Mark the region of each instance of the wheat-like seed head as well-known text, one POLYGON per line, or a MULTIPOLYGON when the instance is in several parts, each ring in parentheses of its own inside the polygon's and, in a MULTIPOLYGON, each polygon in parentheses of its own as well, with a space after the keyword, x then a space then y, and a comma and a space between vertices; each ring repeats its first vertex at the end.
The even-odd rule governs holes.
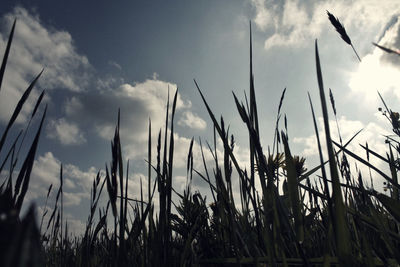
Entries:
POLYGON ((351 41, 345 30, 344 26, 340 23, 339 19, 335 18, 335 16, 328 11, 327 10, 328 17, 331 23, 335 28, 336 30, 340 35, 343 40, 350 45, 351 45, 351 41))

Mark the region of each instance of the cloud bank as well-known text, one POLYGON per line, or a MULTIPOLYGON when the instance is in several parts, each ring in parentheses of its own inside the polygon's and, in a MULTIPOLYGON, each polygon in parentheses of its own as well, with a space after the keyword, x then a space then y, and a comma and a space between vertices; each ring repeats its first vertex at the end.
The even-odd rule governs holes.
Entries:
MULTIPOLYGON (((54 29, 51 26, 47 27, 42 23, 39 16, 34 13, 30 13, 25 9, 21 7, 16 7, 12 12, 2 17, 2 28, 0 34, 0 47, 5 47, 13 20, 17 19, 16 28, 3 83, 1 93, 4 97, 0 97, 0 121, 7 122, 19 99, 31 80, 44 68, 44 72, 40 79, 38 87, 46 90, 61 89, 65 89, 76 92, 81 91, 87 86, 91 71, 91 66, 86 56, 80 55, 74 45, 71 35, 67 32, 54 29)), ((35 99, 39 94, 36 88, 32 93, 30 98, 18 120, 20 122, 24 122, 26 117, 33 108, 35 99)))
POLYGON ((362 35, 367 36, 379 34, 383 31, 387 24, 383 18, 387 18, 388 22, 392 17, 400 15, 400 7, 396 1, 375 1, 371 0, 363 1, 350 1, 340 0, 318 1, 310 1, 290 0, 284 1, 262 0, 249 0, 255 12, 253 19, 258 29, 268 33, 264 43, 265 50, 275 47, 301 47, 318 37, 326 30, 334 31, 329 24, 326 14, 326 10, 328 10, 338 17, 345 27, 351 38, 356 35, 360 35, 355 40, 363 40, 359 30, 362 29, 362 35))

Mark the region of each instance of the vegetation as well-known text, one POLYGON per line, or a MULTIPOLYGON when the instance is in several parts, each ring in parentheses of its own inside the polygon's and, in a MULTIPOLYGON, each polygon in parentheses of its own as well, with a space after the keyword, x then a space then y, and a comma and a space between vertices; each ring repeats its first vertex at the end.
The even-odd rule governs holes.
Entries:
MULTIPOLYGON (((174 119, 177 96, 177 91, 171 104, 167 99, 167 108, 172 104, 171 115, 167 112, 163 139, 161 129, 158 135, 156 162, 152 162, 151 124, 149 124, 148 159, 148 184, 140 191, 147 190, 149 196, 145 200, 142 193, 135 202, 128 198, 129 162, 124 167, 119 131, 119 114, 112 145, 112 159, 103 176, 99 173, 93 180, 90 208, 84 234, 79 237, 70 237, 68 225, 63 218, 63 168, 60 169, 60 183, 53 210, 45 210, 39 227, 35 220, 34 206, 30 207, 24 218, 20 218, 20 211, 26 194, 42 127, 46 114, 45 107, 32 143, 20 168, 16 170, 20 149, 27 129, 12 140, 8 133, 40 75, 35 78, 21 98, 0 140, 0 152, 5 155, 0 170, 7 177, 0 187, 0 266, 229 266, 233 265, 280 266, 398 266, 400 262, 400 209, 398 180, 400 143, 391 137, 387 137, 388 153, 382 156, 365 145, 367 160, 348 150, 347 146, 357 134, 346 142, 334 142, 330 134, 327 106, 317 42, 315 46, 316 67, 326 140, 320 140, 311 97, 310 104, 319 151, 320 165, 308 171, 304 167, 305 159, 291 154, 287 132, 278 128, 285 89, 279 104, 272 152, 262 150, 252 67, 251 35, 250 37, 250 91, 243 104, 234 93, 233 96, 238 112, 248 130, 251 168, 247 170, 240 167, 234 153, 235 143, 222 117, 218 122, 196 80, 196 86, 214 126, 214 146, 207 146, 214 160, 213 166, 208 166, 200 143, 204 170, 196 170, 193 166, 193 139, 188 150, 187 163, 187 186, 183 192, 178 192, 172 187, 174 155, 174 119), (374 177, 380 176, 385 179, 390 196, 365 186, 363 174, 350 168, 348 156, 374 170, 374 177), (207 203, 205 196, 191 190, 192 177, 206 181, 210 188, 212 202, 207 203), (389 164, 391 174, 387 175, 369 162, 371 155, 389 164), (232 179, 240 179, 240 203, 235 203, 232 179), (321 142, 327 142, 328 160, 323 159, 321 142), (223 155, 218 154, 216 148, 217 138, 223 142, 223 155), (99 206, 100 195, 106 195, 109 201, 105 207, 99 206), (180 199, 174 212, 172 197, 174 193, 180 199), (154 208, 154 194, 159 196, 159 211, 154 208), (49 221, 43 226, 43 218, 47 216, 49 221), (256 187, 259 182, 261 190, 256 187)), ((382 98, 385 108, 381 110, 391 123, 394 133, 400 138, 399 114, 388 108, 382 98)), ((0 71, 0 87, 4 74, 15 26, 15 22, 11 31, 0 71)), ((40 114, 42 92, 29 120, 40 114)), ((333 95, 330 91, 330 101, 336 117, 333 95)), ((53 188, 50 184, 47 199, 53 188)))

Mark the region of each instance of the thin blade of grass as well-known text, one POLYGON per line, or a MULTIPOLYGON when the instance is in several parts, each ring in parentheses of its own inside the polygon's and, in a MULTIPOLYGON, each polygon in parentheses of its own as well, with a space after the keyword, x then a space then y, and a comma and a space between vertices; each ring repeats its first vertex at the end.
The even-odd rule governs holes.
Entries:
POLYGON ((46 116, 47 107, 46 105, 40 124, 33 142, 26 158, 22 166, 17 179, 15 187, 15 194, 14 199, 16 208, 19 214, 25 196, 28 189, 30 178, 31 173, 37 148, 38 147, 39 139, 44 120, 46 116), (19 188, 22 183, 21 192, 19 188))
POLYGON ((0 91, 5 71, 9 54, 12 41, 14 33, 16 23, 16 19, 15 19, 12 26, 11 32, 10 32, 7 44, 6 49, 4 53, 2 64, 0 68, 0 91))
MULTIPOLYGON (((148 139, 148 181, 148 202, 150 206, 152 204, 150 203, 151 197, 151 167, 152 169, 151 163, 151 159, 152 155, 151 151, 152 147, 151 141, 152 143, 151 132, 151 121, 149 117, 149 125, 148 132, 149 130, 148 139)), ((152 216, 148 216, 149 220, 148 219, 149 231, 149 236, 153 235, 152 234, 152 228, 150 227, 151 225, 152 216)), ((148 259, 148 252, 146 249, 146 259, 148 259)))
POLYGON ((37 100, 31 116, 32 119, 34 117, 39 106, 44 96, 45 92, 45 91, 44 89, 38 98, 38 100, 37 100))
MULTIPOLYGON (((224 136, 220 127, 216 119, 207 102, 196 81, 197 80, 194 80, 195 84, 205 105, 207 110, 210 117, 213 122, 214 126, 222 140, 224 144, 224 147, 229 147, 229 143, 228 142, 224 136)), ((228 150, 231 159, 235 167, 238 172, 241 179, 242 179, 243 174, 242 170, 239 165, 231 149, 228 150)))
POLYGON ((45 70, 43 69, 31 83, 25 91, 23 95, 21 97, 12 115, 4 132, 0 141, 0 151, 1 151, 7 136, 8 132, 18 116, 23 106, 37 81, 43 72, 45 70))
POLYGON ((388 53, 393 53, 400 56, 400 52, 386 47, 384 47, 373 42, 372 44, 375 46, 388 53))
POLYGON ((365 145, 367 146, 365 146, 361 144, 359 144, 360 146, 366 150, 367 154, 367 159, 369 162, 369 154, 371 154, 375 156, 385 162, 389 164, 389 161, 385 158, 380 155, 376 152, 372 150, 368 147, 368 144, 365 145))
MULTIPOLYGON (((395 160, 393 154, 392 148, 393 147, 389 146, 390 153, 389 164, 390 169, 392 178, 394 184, 398 184, 397 169, 396 171, 395 164, 395 160)), ((399 199, 399 190, 397 187, 393 187, 392 196, 392 198, 398 201, 399 199)))
POLYGON ((330 134, 328 113, 324 90, 322 75, 318 50, 317 39, 315 42, 315 50, 316 64, 318 83, 324 123, 325 129, 326 141, 328 152, 329 162, 331 177, 333 182, 332 187, 333 191, 332 195, 333 205, 333 216, 332 220, 335 232, 337 250, 340 261, 344 264, 351 264, 353 261, 351 254, 351 246, 350 248, 351 241, 349 237, 349 231, 347 227, 347 223, 345 217, 345 211, 337 166, 335 158, 335 154, 332 146, 332 142, 330 134))

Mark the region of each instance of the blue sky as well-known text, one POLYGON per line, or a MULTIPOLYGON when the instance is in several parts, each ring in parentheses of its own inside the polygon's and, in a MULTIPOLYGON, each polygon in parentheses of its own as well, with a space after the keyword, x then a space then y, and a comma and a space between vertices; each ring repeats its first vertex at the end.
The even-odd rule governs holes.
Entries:
MULTIPOLYGON (((313 166, 316 150, 307 96, 307 90, 318 104, 314 57, 314 39, 318 39, 326 88, 331 88, 335 96, 339 123, 345 140, 361 128, 365 130, 351 148, 364 156, 358 144, 368 140, 370 146, 379 151, 386 151, 381 133, 390 133, 390 127, 376 110, 380 105, 377 90, 381 92, 391 107, 397 107, 400 96, 399 60, 396 56, 385 55, 370 43, 374 42, 393 48, 400 48, 400 8, 396 1, 287 1, 248 0, 242 1, 122 1, 112 4, 108 1, 1 1, 0 6, 0 51, 4 51, 6 41, 13 19, 17 18, 16 32, 0 98, 0 126, 3 128, 28 82, 44 67, 45 71, 26 109, 18 120, 17 130, 23 126, 41 89, 46 89, 46 100, 49 110, 33 173, 29 200, 36 200, 41 209, 46 190, 50 183, 57 185, 60 162, 65 166, 66 187, 65 193, 69 221, 78 229, 86 219, 90 186, 96 172, 111 160, 110 143, 119 107, 122 115, 122 141, 126 158, 131 160, 131 196, 137 195, 140 176, 144 180, 148 120, 150 116, 153 124, 153 140, 163 125, 168 86, 172 93, 179 87, 179 96, 176 122, 175 185, 179 190, 185 183, 185 161, 191 137, 212 141, 211 123, 192 80, 197 80, 215 114, 224 116, 237 140, 236 152, 242 166, 247 166, 247 137, 245 129, 237 113, 232 96, 232 90, 243 99, 243 90, 248 90, 249 72, 249 20, 253 23, 254 69, 256 90, 264 149, 272 144, 274 123, 281 92, 287 88, 283 111, 287 117, 291 147, 295 154, 306 156, 309 166, 313 166), (337 16, 344 25, 362 60, 358 62, 351 48, 342 41, 327 19, 326 9, 337 16)), ((199 148, 195 148, 195 166, 201 167, 199 148)), ((207 195, 207 189, 201 182, 197 182, 198 189, 207 195)))

